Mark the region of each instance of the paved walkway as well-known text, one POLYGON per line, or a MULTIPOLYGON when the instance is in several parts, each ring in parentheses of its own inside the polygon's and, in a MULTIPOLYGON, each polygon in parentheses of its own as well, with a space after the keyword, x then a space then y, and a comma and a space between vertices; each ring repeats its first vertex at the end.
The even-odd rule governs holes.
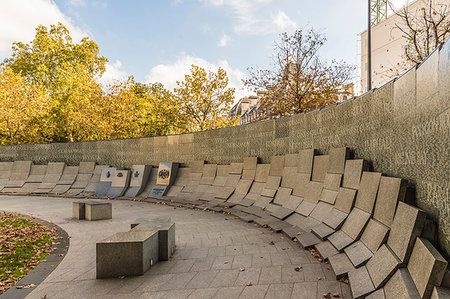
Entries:
POLYGON ((341 298, 351 298, 349 286, 335 280, 329 265, 319 262, 296 244, 281 234, 270 232, 254 224, 248 224, 229 216, 202 211, 190 210, 142 202, 113 200, 113 219, 94 222, 76 220, 72 219, 72 200, 55 198, 16 196, 0 196, 0 210, 16 212, 33 216, 55 223, 65 229, 71 238, 68 254, 59 265, 27 298, 40 298, 45 295, 47 299, 54 298, 196 298, 324 298, 323 293, 339 293, 341 298), (172 260, 165 262, 159 262, 142 276, 119 279, 95 279, 95 243, 100 240, 114 233, 129 230, 130 223, 138 217, 155 216, 171 216, 176 224, 176 250, 172 260), (294 270, 299 266, 303 268, 299 271, 294 270))

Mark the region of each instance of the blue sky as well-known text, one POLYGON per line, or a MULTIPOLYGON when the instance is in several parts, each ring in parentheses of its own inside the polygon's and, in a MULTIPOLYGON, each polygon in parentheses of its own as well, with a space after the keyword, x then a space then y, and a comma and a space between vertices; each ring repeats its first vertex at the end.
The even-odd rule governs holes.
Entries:
POLYGON ((0 59, 10 56, 11 41, 30 41, 33 37, 35 27, 40 24, 46 25, 53 24, 59 21, 68 26, 75 40, 87 35, 99 45, 102 55, 106 56, 109 60, 103 82, 113 79, 123 79, 132 74, 138 82, 162 82, 169 88, 174 88, 176 80, 181 80, 192 63, 214 70, 220 65, 228 72, 232 86, 237 88, 237 98, 249 93, 242 89, 240 80, 248 74, 247 67, 266 67, 270 66, 273 44, 282 32, 292 33, 298 28, 312 27, 323 32, 329 39, 321 54, 326 59, 344 60, 349 63, 357 64, 359 59, 358 36, 366 27, 366 9, 367 1, 357 0, 162 0, 91 0, 1 0, 0 6, 0 37, 0 59))

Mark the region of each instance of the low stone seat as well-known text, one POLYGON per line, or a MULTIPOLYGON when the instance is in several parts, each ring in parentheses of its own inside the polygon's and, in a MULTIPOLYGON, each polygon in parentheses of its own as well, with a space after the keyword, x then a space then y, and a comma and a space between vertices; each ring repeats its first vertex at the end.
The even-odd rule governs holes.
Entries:
POLYGON ((175 223, 171 221, 170 217, 161 217, 161 219, 154 219, 142 221, 138 224, 131 224, 131 231, 135 232, 144 231, 159 231, 159 260, 166 261, 171 257, 174 252, 175 248, 175 223))
POLYGON ((112 204, 108 202, 102 202, 90 201, 85 203, 85 218, 90 221, 109 219, 113 218, 112 217, 112 204))
POLYGON ((77 201, 75 202, 73 202, 73 218, 76 219, 80 220, 85 219, 85 202, 77 201))
POLYGON ((144 274, 147 270, 159 260, 158 230, 144 230, 140 231, 120 232, 100 241, 96 245, 96 278, 109 278, 123 276, 135 276, 144 274))

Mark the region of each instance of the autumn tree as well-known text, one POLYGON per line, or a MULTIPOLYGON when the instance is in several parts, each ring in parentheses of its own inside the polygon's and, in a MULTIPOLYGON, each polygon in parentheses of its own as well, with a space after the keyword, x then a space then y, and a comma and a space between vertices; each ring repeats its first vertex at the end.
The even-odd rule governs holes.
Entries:
POLYGON ((177 86, 174 90, 174 94, 175 100, 180 109, 180 127, 184 127, 183 131, 187 132, 200 131, 236 125, 238 121, 230 117, 229 115, 234 98, 235 89, 228 87, 228 78, 225 70, 218 68, 217 73, 206 70, 198 66, 192 65, 190 73, 185 75, 185 81, 177 82, 177 86))
POLYGON ((265 96, 260 100, 259 117, 263 119, 268 119, 291 115, 327 106, 336 103, 340 91, 351 78, 354 67, 342 61, 335 61, 327 62, 319 57, 319 52, 326 41, 325 35, 311 29, 309 30, 298 30, 291 36, 286 33, 281 34, 280 40, 274 44, 273 63, 271 69, 259 69, 249 68, 250 77, 244 80, 244 85, 255 91, 266 91, 265 96))
POLYGON ((395 9, 391 2, 389 2, 391 8, 401 21, 395 24, 395 28, 399 30, 406 42, 407 47, 404 53, 406 59, 410 65, 416 64, 421 62, 430 55, 432 51, 438 47, 441 43, 445 42, 450 35, 450 5, 447 1, 437 0, 421 0, 420 4, 416 9, 412 9, 408 4, 397 10, 395 9))
POLYGON ((20 42, 14 42, 12 49, 12 56, 5 60, 3 64, 9 67, 16 73, 21 73, 28 83, 42 86, 52 102, 52 110, 48 115, 47 124, 54 126, 40 132, 47 141, 73 141, 78 140, 75 136, 80 135, 76 130, 87 125, 81 122, 88 120, 84 117, 91 107, 91 99, 96 97, 101 91, 101 87, 97 80, 105 71, 106 58, 99 55, 98 45, 87 37, 82 39, 80 43, 74 43, 66 27, 60 23, 56 25, 51 25, 49 29, 42 25, 37 27, 34 40, 27 44, 20 42))
POLYGON ((24 78, 19 74, 14 73, 9 67, 0 67, 0 145, 42 142, 43 140, 39 133, 43 124, 41 119, 52 108, 45 94, 44 90, 41 86, 34 84, 27 84, 24 78))

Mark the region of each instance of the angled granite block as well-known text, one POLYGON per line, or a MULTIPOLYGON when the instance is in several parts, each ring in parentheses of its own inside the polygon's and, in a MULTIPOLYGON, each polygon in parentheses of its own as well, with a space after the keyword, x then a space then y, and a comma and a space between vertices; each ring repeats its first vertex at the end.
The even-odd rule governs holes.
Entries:
POLYGON ((367 299, 386 299, 384 291, 384 289, 380 289, 372 293, 365 297, 367 299))
POLYGON ((335 201, 335 208, 347 214, 349 214, 353 207, 354 202, 357 190, 346 188, 340 188, 335 201))
POLYGON ((197 160, 189 163, 190 169, 191 169, 191 173, 202 173, 205 162, 204 160, 197 160))
POLYGON ((413 248, 407 267, 409 272, 421 298, 429 298, 433 290, 433 286, 440 286, 448 265, 448 263, 445 259, 433 246, 429 241, 418 237, 413 248))
POLYGON ((346 161, 349 157, 350 152, 348 148, 344 147, 340 148, 333 148, 329 150, 329 163, 328 172, 333 173, 342 174, 344 173, 345 163, 346 161))
POLYGON ((272 156, 271 159, 269 176, 279 176, 281 177, 283 173, 284 163, 285 157, 283 156, 272 156))
POLYGON ((233 193, 233 195, 228 199, 226 203, 229 204, 236 204, 244 199, 245 195, 243 194, 239 194, 233 193))
POLYGON ((399 258, 395 254, 387 245, 382 245, 372 258, 367 262, 366 266, 376 290, 377 289, 383 286, 400 266, 401 262, 399 258))
POLYGON ((244 169, 242 173, 242 179, 248 180, 252 180, 252 182, 255 178, 256 173, 256 169, 244 169))
POLYGON ((261 182, 265 183, 267 180, 268 175, 269 177, 270 165, 271 164, 257 164, 256 170, 255 181, 256 182, 261 182))
POLYGON ((285 202, 282 206, 285 208, 295 211, 301 203, 304 200, 302 199, 304 198, 293 195, 291 195, 288 201, 285 202))
POLYGON ((331 266, 335 275, 335 279, 339 279, 345 276, 351 271, 355 269, 355 268, 345 253, 339 253, 341 254, 334 255, 329 257, 328 259, 331 266))
POLYGON ((387 241, 387 237, 389 232, 389 227, 388 227, 374 219, 370 219, 361 237, 362 242, 373 254, 377 251, 381 245, 387 241))
POLYGON ((377 197, 373 214, 373 217, 382 223, 390 227, 393 221, 398 201, 404 201, 406 192, 407 181, 399 178, 388 177, 382 176, 381 178, 377 197))
POLYGON ((249 180, 241 179, 238 183, 236 187, 235 192, 236 194, 240 194, 244 195, 248 193, 253 181, 251 180, 249 180))
POLYGON ((358 240, 362 233, 366 225, 370 218, 371 214, 357 208, 354 208, 350 213, 348 216, 341 229, 344 232, 351 238, 354 240, 358 240))
POLYGON ((234 174, 241 175, 242 173, 243 167, 243 163, 230 163, 228 170, 229 175, 230 174, 234 174))
POLYGON ((381 173, 373 172, 363 172, 358 190, 357 196, 355 202, 355 207, 367 212, 367 213, 372 214, 374 206, 378 188, 381 177, 381 173))
POLYGON ((266 182, 265 188, 268 189, 277 189, 280 185, 281 180, 281 176, 273 176, 269 175, 266 182))
POLYGON ((415 286, 407 269, 403 268, 398 269, 385 285, 384 290, 386 298, 404 298, 413 299, 426 298, 420 296, 415 286))
POLYGON ((297 209, 296 212, 304 216, 309 216, 316 206, 316 205, 317 204, 306 201, 302 201, 302 202, 297 209))
POLYGON ((313 181, 319 182, 323 182, 329 166, 329 156, 327 155, 321 155, 317 156, 314 156, 313 169, 311 179, 313 181))
POLYGON ((311 247, 323 241, 311 232, 306 232, 302 234, 295 237, 298 240, 299 244, 303 246, 305 248, 311 247))
POLYGON ((314 149, 306 149, 304 150, 300 150, 298 154, 298 164, 297 172, 302 173, 306 173, 311 175, 314 157, 314 149))
POLYGON ((257 166, 257 157, 245 157, 243 163, 243 169, 246 170, 256 170, 257 166))
POLYGON ((311 174, 309 173, 298 173, 296 177, 295 184, 293 190, 293 194, 297 196, 303 197, 305 196, 308 184, 310 181, 311 174))
POLYGON ((272 189, 264 188, 261 193, 261 196, 268 197, 272 199, 274 198, 276 193, 277 193, 277 189, 272 189))
POLYGON ((250 189, 249 194, 256 194, 260 195, 262 192, 265 186, 265 183, 254 181, 256 182, 253 182, 250 189))
POLYGON ((370 276, 365 266, 361 267, 353 270, 348 273, 350 287, 353 298, 357 299, 362 298, 375 290, 375 288, 373 284, 370 276))
POLYGON ((333 208, 333 206, 332 205, 325 202, 321 202, 321 200, 314 208, 312 212, 311 211, 310 216, 317 220, 321 222, 324 222, 333 208))
POLYGON ((290 188, 279 187, 274 199, 274 203, 281 205, 282 205, 289 201, 292 191, 292 189, 290 188))
POLYGON ((328 189, 323 188, 320 197, 320 201, 330 203, 328 204, 334 205, 338 194, 338 191, 336 191, 328 189))
POLYGON ((349 259, 355 267, 359 267, 367 262, 373 256, 373 252, 368 249, 366 245, 362 242, 361 241, 357 241, 344 249, 345 254, 347 255, 349 259))
POLYGON ((412 250, 412 248, 416 239, 421 233, 425 222, 426 216, 425 212, 417 208, 399 201, 397 208, 392 227, 388 239, 387 243, 392 250, 403 263, 407 263, 412 250))
POLYGON ((434 287, 433 290, 431 297, 431 299, 450 299, 450 290, 449 288, 439 287, 434 287))
MULTIPOLYGON (((217 170, 217 164, 204 164, 202 172, 202 179, 207 178, 213 178, 216 176, 217 170)), ((240 176, 240 173, 239 174, 240 176)))
POLYGON ((128 188, 129 187, 130 179, 130 170, 116 170, 113 176, 112 182, 110 187, 107 193, 107 196, 116 197, 124 196, 123 195, 128 188))
POLYGON ((80 220, 85 219, 85 202, 73 202, 73 218, 76 219, 80 220))
POLYGON ((237 203, 237 205, 244 206, 248 207, 255 203, 255 200, 250 199, 248 198, 244 198, 244 199, 237 203))
POLYGON ((340 252, 328 241, 324 241, 319 243, 314 246, 315 248, 320 254, 324 259, 328 259, 331 256, 338 254, 340 252))
POLYGON ((131 175, 129 187, 126 191, 124 195, 126 197, 135 197, 141 194, 144 190, 149 180, 152 168, 152 166, 148 165, 132 165, 131 170, 131 175))
POLYGON ((355 160, 347 160, 346 162, 345 169, 343 177, 342 186, 347 188, 358 189, 359 187, 361 177, 363 169, 364 161, 363 159, 357 159, 355 160))
POLYGON ((130 230, 134 232, 145 231, 158 231, 159 260, 164 261, 168 261, 173 254, 175 250, 175 223, 170 220, 154 220, 150 221, 144 221, 130 230))
POLYGON ((28 183, 40 183, 42 182, 44 177, 47 170, 47 165, 32 165, 30 171, 30 173, 26 181, 28 183))
POLYGON ((226 200, 232 195, 235 190, 235 188, 234 187, 230 187, 224 186, 225 187, 221 187, 219 191, 215 194, 215 198, 223 199, 226 200))
POLYGON ((290 216, 290 215, 294 213, 294 211, 290 209, 282 207, 279 207, 272 212, 271 213, 272 216, 281 220, 283 220, 290 216))
POLYGON ((283 172, 281 184, 281 187, 285 187, 293 189, 295 187, 296 183, 296 178, 298 174, 297 171, 297 167, 284 167, 283 172))
POLYGON ((236 188, 240 181, 240 175, 228 175, 225 182, 225 186, 228 187, 232 187, 236 188))
POLYGON ((341 186, 342 176, 342 174, 331 173, 327 173, 325 176, 324 184, 324 188, 331 190, 338 191, 341 186))
POLYGON ((323 222, 328 226, 334 230, 335 230, 339 229, 344 222, 348 215, 348 214, 336 209, 337 208, 333 208, 330 212, 326 218, 323 222))
POLYGON ((323 183, 310 181, 307 185, 305 194, 304 195, 304 201, 307 201, 315 204, 319 202, 321 193, 322 193, 323 183))
POLYGON ((316 236, 322 240, 325 240, 327 237, 335 232, 336 231, 324 223, 322 223, 312 228, 311 232, 315 234, 316 236))
POLYGON ((328 235, 328 240, 339 252, 343 250, 346 247, 353 243, 355 240, 353 239, 341 230, 338 231, 337 231, 333 234, 329 236, 328 235))

